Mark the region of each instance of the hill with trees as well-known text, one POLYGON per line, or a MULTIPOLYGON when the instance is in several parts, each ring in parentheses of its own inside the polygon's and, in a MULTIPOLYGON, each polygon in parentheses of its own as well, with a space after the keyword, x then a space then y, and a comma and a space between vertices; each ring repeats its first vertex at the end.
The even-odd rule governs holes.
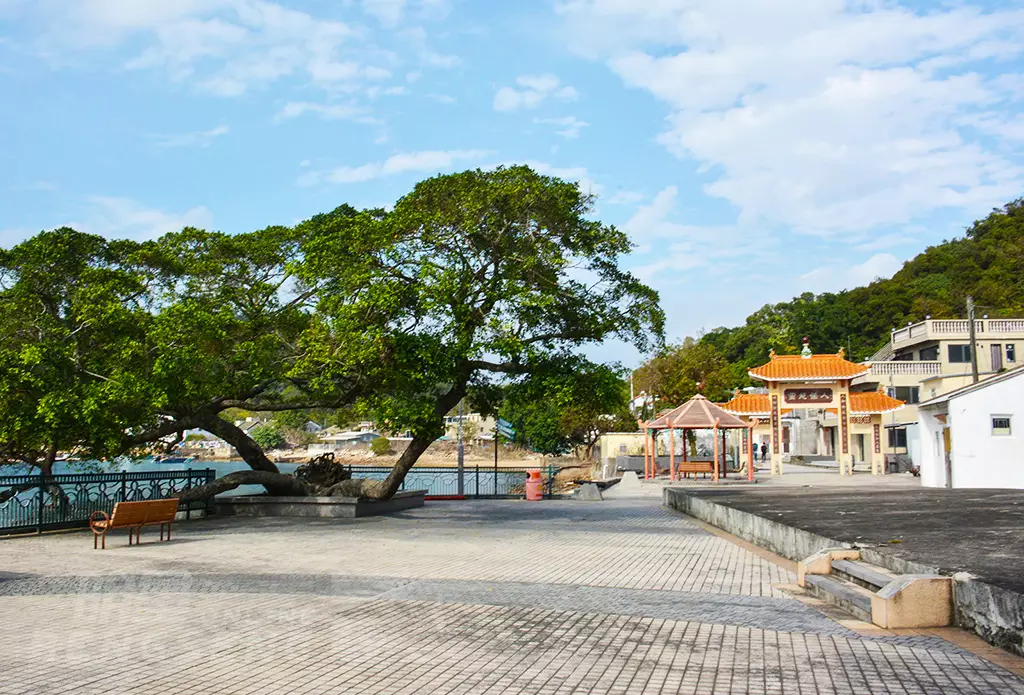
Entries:
POLYGON ((1024 199, 1019 199, 975 222, 962 236, 930 247, 904 265, 892 278, 876 280, 869 285, 835 293, 805 293, 789 301, 761 307, 740 326, 715 328, 698 339, 667 347, 635 372, 636 388, 661 395, 673 403, 689 398, 702 385, 706 396, 716 400, 725 396, 728 390, 750 384, 746 369, 765 362, 771 348, 780 354, 797 354, 803 337, 808 336, 816 352, 836 352, 842 347, 852 360, 866 360, 889 341, 891 329, 930 316, 934 318, 964 318, 967 296, 973 296, 980 312, 995 317, 1024 316, 1024 199))

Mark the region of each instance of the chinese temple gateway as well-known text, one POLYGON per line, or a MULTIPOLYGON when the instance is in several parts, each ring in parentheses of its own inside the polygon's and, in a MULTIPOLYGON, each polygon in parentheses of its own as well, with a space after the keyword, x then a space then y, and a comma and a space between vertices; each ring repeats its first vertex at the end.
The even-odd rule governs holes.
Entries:
POLYGON ((863 459, 870 461, 872 474, 884 474, 884 458, 882 452, 882 414, 901 408, 904 403, 880 392, 851 392, 850 387, 852 379, 867 372, 869 367, 845 360, 843 349, 836 354, 812 354, 805 338, 802 355, 784 356, 770 352, 770 361, 747 372, 752 378, 767 382, 768 394, 741 394, 722 405, 722 409, 748 421, 754 436, 767 434, 769 438, 772 475, 781 475, 783 471, 782 417, 796 409, 817 409, 824 412, 822 433, 831 426, 835 430, 829 435, 835 443, 834 454, 841 475, 853 475, 855 441, 863 459))

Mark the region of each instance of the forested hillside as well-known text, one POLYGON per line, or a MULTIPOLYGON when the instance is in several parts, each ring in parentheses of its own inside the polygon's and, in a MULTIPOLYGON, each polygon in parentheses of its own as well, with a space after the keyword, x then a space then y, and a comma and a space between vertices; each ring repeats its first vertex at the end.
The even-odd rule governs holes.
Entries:
MULTIPOLYGON (((887 342, 892 328, 925 318, 965 317, 965 298, 972 294, 981 313, 993 316, 1024 316, 1024 199, 1019 199, 973 224, 962 237, 930 247, 906 264, 892 277, 844 292, 819 294, 806 293, 790 301, 762 307, 738 327, 716 329, 702 336, 697 344, 703 348, 701 363, 709 366, 694 378, 689 374, 684 381, 693 385, 679 392, 674 400, 691 394, 696 382, 704 382, 706 395, 714 399, 722 396, 721 390, 748 383, 746 369, 766 361, 770 348, 781 354, 798 352, 802 337, 808 335, 815 352, 831 352, 843 347, 854 360, 865 360, 887 342)), ((680 354, 694 348, 683 345, 672 346, 637 371, 638 386, 657 393, 678 391, 673 385, 677 365, 694 361, 681 358, 680 354)))

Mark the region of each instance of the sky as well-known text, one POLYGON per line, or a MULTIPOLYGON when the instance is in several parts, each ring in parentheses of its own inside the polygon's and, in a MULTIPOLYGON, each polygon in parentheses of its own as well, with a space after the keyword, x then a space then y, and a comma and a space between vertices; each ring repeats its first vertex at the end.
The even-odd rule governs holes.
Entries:
MULTIPOLYGON (((389 206, 421 179, 439 173, 518 162, 569 180, 598 196, 594 216, 629 232, 637 248, 622 263, 661 292, 669 341, 739 323, 759 307, 807 292, 837 291, 890 275, 925 247, 962 234, 971 221, 1024 194, 1024 6, 1020 2, 851 0, 217 0, 0 0, 0 246, 10 246, 39 231, 65 225, 111 237, 146 239, 189 225, 235 233, 298 221, 346 202, 357 207, 389 206)), ((607 344, 595 356, 631 364, 640 357, 627 345, 607 344)))

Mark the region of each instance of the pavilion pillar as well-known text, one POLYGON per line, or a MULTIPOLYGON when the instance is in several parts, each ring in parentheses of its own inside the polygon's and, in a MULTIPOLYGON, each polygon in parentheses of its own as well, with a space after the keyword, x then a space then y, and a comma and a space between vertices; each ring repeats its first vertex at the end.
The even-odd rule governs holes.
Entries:
POLYGON ((756 419, 751 424, 749 430, 747 431, 748 457, 748 469, 747 473, 748 481, 754 481, 754 471, 755 461, 754 446, 753 442, 754 438, 754 429, 756 426, 756 419))
POLYGON ((713 481, 718 482, 720 475, 719 468, 720 464, 719 457, 720 450, 719 441, 719 433, 718 424, 716 420, 716 424, 713 430, 713 481))
POLYGON ((839 471, 841 475, 853 475, 853 455, 851 449, 851 438, 849 416, 849 397, 848 385, 841 382, 839 400, 839 427, 840 451, 836 453, 839 464, 839 471))
POLYGON ((881 415, 871 415, 872 425, 871 423, 872 431, 871 437, 872 441, 872 452, 871 456, 872 466, 872 475, 885 475, 884 455, 882 454, 881 431, 881 415), (874 422, 877 418, 878 422, 874 422))
POLYGON ((669 429, 670 457, 670 481, 676 481, 676 471, 674 446, 675 442, 674 428, 670 427, 669 429))
POLYGON ((771 435, 770 445, 771 449, 770 456, 771 475, 783 475, 783 458, 781 448, 780 387, 774 382, 769 385, 771 435))
POLYGON ((645 427, 643 431, 643 480, 650 480, 650 431, 645 427))

